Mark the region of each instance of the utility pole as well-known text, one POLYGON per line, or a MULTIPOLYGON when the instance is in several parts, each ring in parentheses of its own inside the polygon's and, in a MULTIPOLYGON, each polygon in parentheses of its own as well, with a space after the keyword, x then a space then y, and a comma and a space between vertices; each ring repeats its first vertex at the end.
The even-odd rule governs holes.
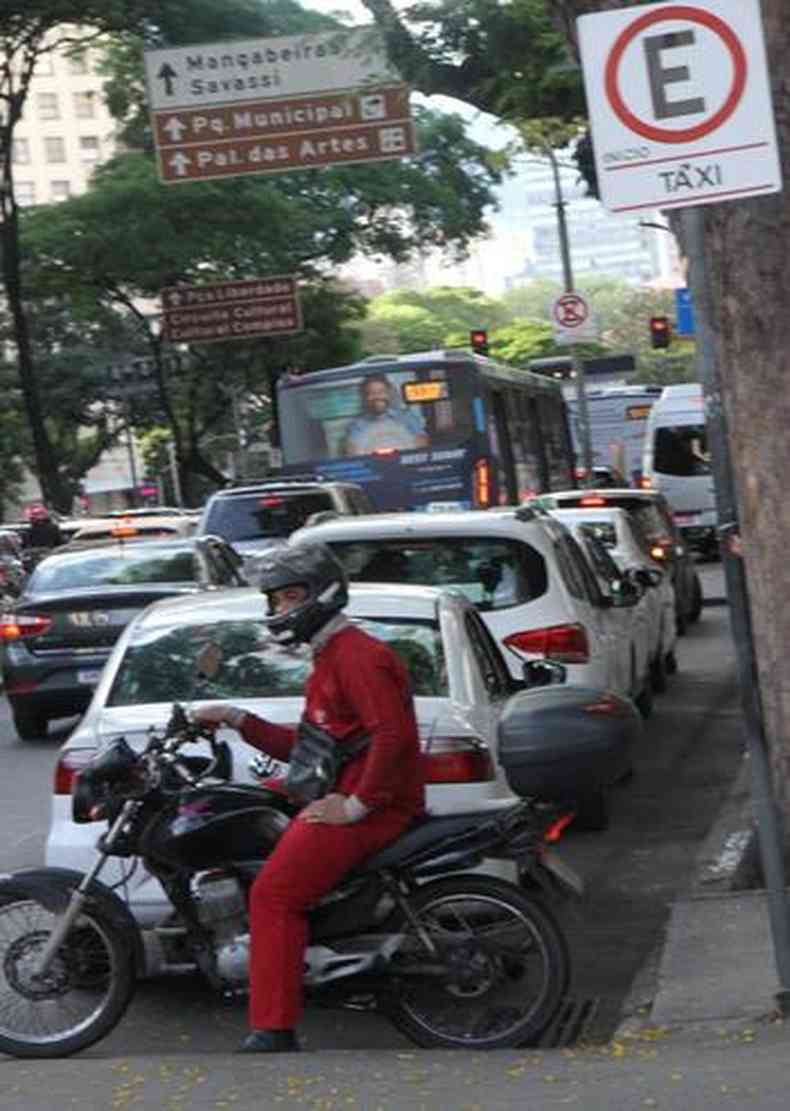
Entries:
MULTIPOLYGON (((554 183, 555 201, 554 205, 557 215, 557 223, 563 274, 564 289, 566 293, 574 293, 574 283, 566 215, 566 203, 563 193, 559 166, 555 152, 547 142, 542 147, 550 164, 554 183)), ((593 461, 588 407, 587 402, 584 366, 575 349, 575 345, 571 344, 570 355, 576 387, 579 421, 578 427, 582 450, 582 460, 586 476, 585 482, 589 485, 592 480, 593 461)))

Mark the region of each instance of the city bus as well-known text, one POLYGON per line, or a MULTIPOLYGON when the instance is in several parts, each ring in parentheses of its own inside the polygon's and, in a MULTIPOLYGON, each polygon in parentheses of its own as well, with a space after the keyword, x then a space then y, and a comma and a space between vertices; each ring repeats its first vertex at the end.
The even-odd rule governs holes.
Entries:
MULTIPOLYGON (((593 467, 602 466, 612 467, 622 475, 627 485, 640 487, 643 449, 649 413, 661 394, 662 387, 651 385, 619 385, 586 389, 586 406, 589 423, 593 467)), ((565 389, 572 437, 580 458, 582 437, 577 399, 569 394, 567 384, 565 389)))
POLYGON ((361 484, 378 510, 432 511, 448 508, 482 508, 522 502, 535 494, 574 486, 574 451, 560 382, 460 350, 442 350, 399 356, 373 356, 351 365, 280 378, 277 385, 277 409, 284 478, 290 473, 361 484))

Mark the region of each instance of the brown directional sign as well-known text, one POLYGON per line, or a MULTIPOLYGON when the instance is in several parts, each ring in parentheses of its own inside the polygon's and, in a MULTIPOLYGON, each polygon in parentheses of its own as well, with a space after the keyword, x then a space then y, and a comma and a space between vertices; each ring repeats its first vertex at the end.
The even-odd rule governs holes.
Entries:
POLYGON ((295 333, 302 329, 301 311, 295 276, 286 275, 202 285, 170 287, 162 290, 162 337, 167 343, 205 343, 295 333))
POLYGON ((275 173, 335 164, 399 159, 416 150, 413 123, 410 116, 408 86, 400 84, 383 87, 348 90, 275 100, 268 99, 196 109, 177 109, 152 113, 161 181, 167 184, 250 174, 275 173))

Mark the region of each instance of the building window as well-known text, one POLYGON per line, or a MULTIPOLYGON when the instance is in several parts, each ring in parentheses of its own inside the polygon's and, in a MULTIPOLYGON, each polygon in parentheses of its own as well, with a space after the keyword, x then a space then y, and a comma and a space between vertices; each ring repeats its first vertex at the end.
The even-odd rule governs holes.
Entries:
POLYGON ((15 198, 18 205, 23 206, 31 205, 35 203, 35 186, 34 182, 26 181, 17 181, 14 186, 15 198))
POLYGON ((75 115, 79 119, 94 118, 96 100, 94 91, 87 91, 83 92, 77 92, 73 94, 75 115))
POLYGON ((70 182, 67 180, 58 180, 50 182, 51 200, 55 202, 66 200, 71 195, 70 182))
POLYGON ((54 120, 60 118, 60 113, 57 93, 45 92, 37 94, 38 119, 43 120, 54 120))
POLYGON ((80 150, 80 154, 83 162, 94 162, 98 160, 99 156, 99 139, 95 136, 81 136, 79 140, 80 150))
POLYGON ((12 152, 12 159, 15 164, 28 164, 30 161, 30 144, 28 139, 24 138, 18 138, 13 141, 12 152))
POLYGON ((66 155, 65 140, 61 137, 45 137, 44 142, 45 158, 48 163, 57 163, 66 161, 66 155))
POLYGON ((80 50, 69 55, 67 59, 68 69, 70 74, 76 76, 85 75, 89 73, 88 56, 86 50, 80 50))

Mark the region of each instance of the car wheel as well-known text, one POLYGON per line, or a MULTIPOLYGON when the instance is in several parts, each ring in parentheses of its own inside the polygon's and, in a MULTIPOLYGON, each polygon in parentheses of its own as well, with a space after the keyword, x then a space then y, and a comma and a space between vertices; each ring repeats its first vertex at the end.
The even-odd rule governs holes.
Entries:
POLYGON ((40 739, 46 736, 48 724, 48 717, 40 711, 27 707, 12 707, 12 713, 15 729, 20 739, 24 741, 32 741, 40 739))
POLYGON ((666 655, 662 645, 661 645, 651 665, 650 672, 650 681, 653 692, 658 694, 665 693, 668 687, 667 677, 668 675, 666 661, 666 655))
POLYGON ((697 575, 695 573, 693 581, 691 606, 688 613, 687 619, 689 623, 693 623, 700 619, 702 610, 703 600, 701 584, 697 575))

